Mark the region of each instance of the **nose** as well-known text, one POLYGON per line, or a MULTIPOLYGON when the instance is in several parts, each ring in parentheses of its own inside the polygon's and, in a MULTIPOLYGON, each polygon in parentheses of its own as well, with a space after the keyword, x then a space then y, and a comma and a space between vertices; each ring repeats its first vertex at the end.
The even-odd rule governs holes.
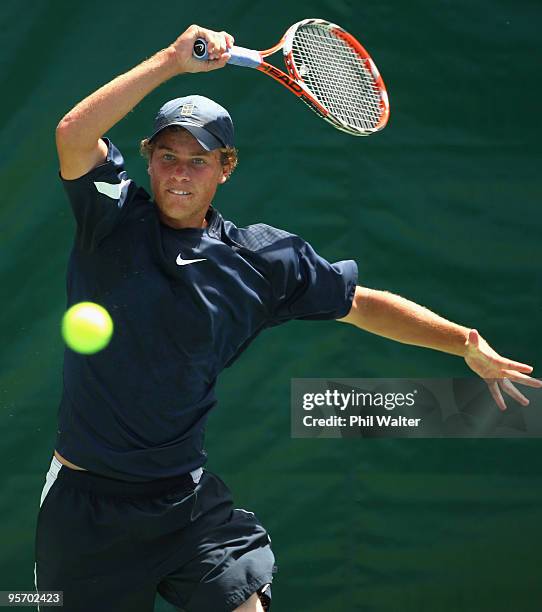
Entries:
POLYGON ((178 180, 188 180, 190 175, 189 174, 189 164, 184 161, 178 161, 175 165, 173 169, 173 173, 174 177, 178 180))

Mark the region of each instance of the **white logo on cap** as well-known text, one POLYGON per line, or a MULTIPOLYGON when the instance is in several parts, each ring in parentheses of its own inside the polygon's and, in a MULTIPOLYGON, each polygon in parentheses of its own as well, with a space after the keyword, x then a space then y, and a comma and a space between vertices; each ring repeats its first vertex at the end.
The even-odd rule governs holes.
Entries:
POLYGON ((180 107, 180 115, 183 116, 192 116, 194 108, 194 104, 192 103, 187 103, 180 107))

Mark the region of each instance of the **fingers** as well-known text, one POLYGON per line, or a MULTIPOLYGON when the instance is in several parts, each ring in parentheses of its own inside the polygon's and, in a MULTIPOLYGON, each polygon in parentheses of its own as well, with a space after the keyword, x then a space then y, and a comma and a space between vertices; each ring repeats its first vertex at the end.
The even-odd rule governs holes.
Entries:
POLYGON ((533 367, 529 365, 502 358, 502 364, 504 367, 511 368, 515 370, 519 370, 521 372, 530 373, 533 371, 533 367))
POLYGON ((234 40, 233 36, 226 32, 218 32, 201 27, 197 25, 192 25, 172 44, 176 64, 179 74, 185 72, 203 72, 224 67, 230 57, 228 53, 228 49, 233 46, 234 40), (207 46, 208 60, 200 60, 193 57, 193 53, 194 43, 198 38, 205 39, 207 46))
POLYGON ((218 32, 198 27, 194 39, 199 38, 205 39, 207 43, 208 61, 223 61, 228 59, 225 55, 229 48, 233 47, 234 41, 233 36, 224 31, 218 32))
POLYGON ((499 379, 492 381, 485 381, 488 385, 491 394, 494 400, 501 411, 506 410, 506 405, 499 387, 503 389, 503 391, 513 399, 524 406, 529 405, 529 401, 512 383, 507 377, 503 379, 499 379))
POLYGON ((542 381, 528 376, 519 372, 512 370, 503 370, 503 375, 508 378, 522 384, 535 388, 542 388, 542 381))
POLYGON ((493 399, 501 411, 506 410, 506 405, 502 396, 501 389, 517 402, 526 407, 530 401, 513 385, 511 381, 537 389, 542 388, 542 381, 528 376, 533 370, 532 366, 505 358, 497 354, 478 333, 476 329, 471 329, 468 334, 467 349, 465 360, 469 367, 486 381, 493 399))
POLYGON ((476 329, 471 329, 469 332, 467 344, 472 349, 480 349, 486 358, 491 358, 497 364, 503 368, 516 370, 525 373, 530 373, 533 371, 533 367, 527 364, 519 362, 503 357, 494 351, 480 336, 476 329))
POLYGON ((505 403, 498 385, 496 381, 490 382, 487 381, 488 387, 492 396, 496 403, 498 407, 501 411, 506 411, 506 405, 505 403))
POLYGON ((234 46, 235 42, 234 37, 230 34, 226 32, 221 32, 225 35, 227 43, 227 47, 230 48, 234 46))
POLYGON ((222 56, 217 59, 201 60, 197 60, 200 65, 200 71, 210 71, 215 70, 221 68, 225 66, 227 62, 227 58, 222 56))
POLYGON ((210 71, 222 68, 225 66, 230 58, 230 53, 224 53, 217 59, 209 60, 205 62, 207 71, 210 71))
POLYGON ((512 384, 510 380, 506 379, 502 379, 498 383, 502 390, 506 393, 512 398, 516 401, 526 407, 529 403, 529 400, 512 384))

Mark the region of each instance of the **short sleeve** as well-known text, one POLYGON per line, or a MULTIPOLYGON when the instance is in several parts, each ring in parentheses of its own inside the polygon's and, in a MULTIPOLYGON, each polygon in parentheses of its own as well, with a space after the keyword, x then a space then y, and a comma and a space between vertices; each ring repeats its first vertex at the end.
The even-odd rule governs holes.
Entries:
POLYGON ((311 245, 297 236, 293 236, 289 248, 282 250, 280 265, 275 264, 272 282, 275 299, 272 326, 293 319, 323 320, 328 319, 338 319, 347 315, 351 308, 357 282, 358 270, 355 261, 349 260, 330 263, 315 252, 311 245))
POLYGON ((96 167, 86 174, 74 180, 61 179, 69 200, 77 224, 76 243, 85 250, 92 250, 113 230, 120 221, 125 213, 130 195, 136 191, 136 187, 132 180, 128 179, 124 166, 124 160, 122 155, 112 142, 104 138, 108 148, 107 158, 104 164, 96 167))

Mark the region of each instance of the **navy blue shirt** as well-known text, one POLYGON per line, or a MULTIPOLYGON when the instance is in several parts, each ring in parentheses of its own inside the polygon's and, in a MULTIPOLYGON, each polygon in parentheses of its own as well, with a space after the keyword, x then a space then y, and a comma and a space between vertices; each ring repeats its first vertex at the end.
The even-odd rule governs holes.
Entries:
POLYGON ((352 260, 331 264, 319 256, 306 241, 292 234, 260 223, 239 229, 211 206, 206 229, 174 229, 162 224, 150 195, 127 177, 121 153, 109 140, 107 161, 76 180, 62 180, 76 220, 76 233, 67 273, 68 306, 81 301, 93 301, 107 308, 114 322, 114 334, 108 347, 95 355, 85 356, 66 349, 64 360, 64 384, 60 408, 56 448, 63 457, 93 472, 122 480, 143 481, 182 474, 205 464, 204 430, 209 411, 216 405, 215 385, 218 374, 232 363, 263 329, 294 319, 336 319, 345 316, 351 308, 357 277, 357 266, 352 260))

